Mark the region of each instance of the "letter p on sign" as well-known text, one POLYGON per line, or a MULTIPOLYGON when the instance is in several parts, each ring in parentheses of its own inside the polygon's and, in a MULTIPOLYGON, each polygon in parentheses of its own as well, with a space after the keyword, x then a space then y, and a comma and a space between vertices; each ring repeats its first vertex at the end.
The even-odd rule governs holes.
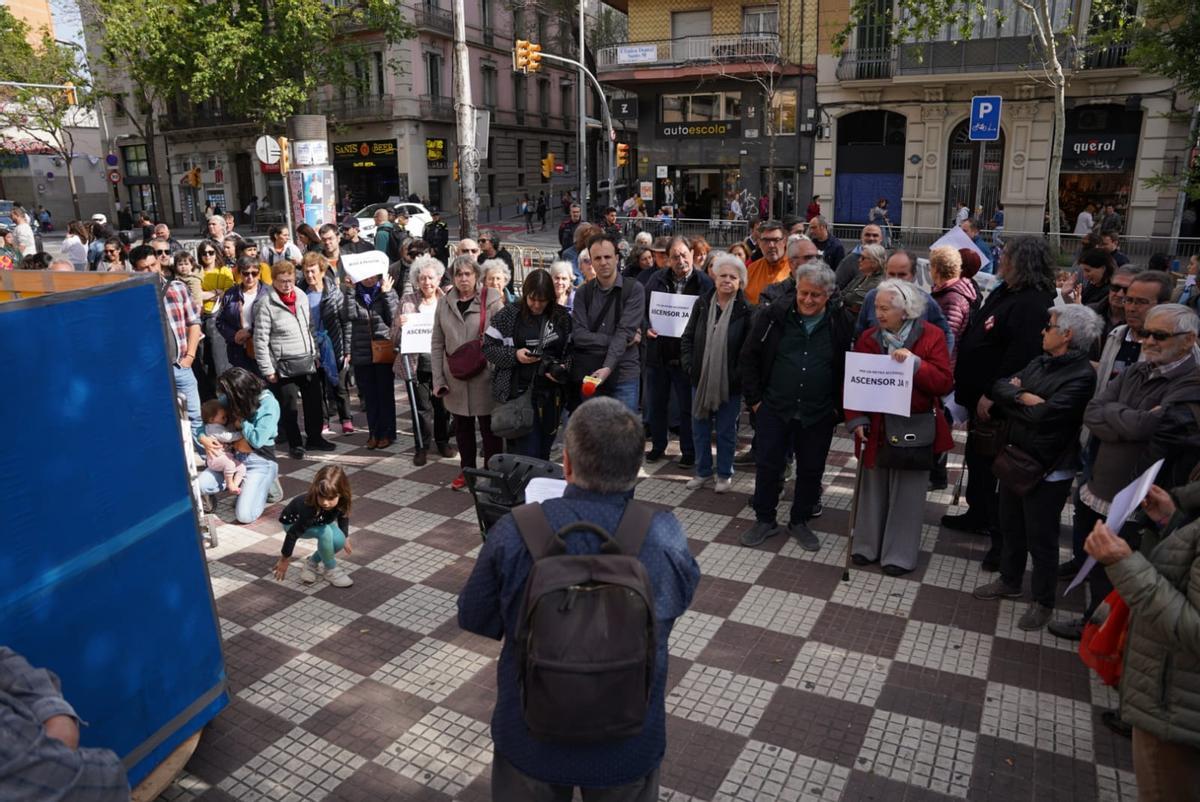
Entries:
POLYGON ((1002 106, 1002 98, 998 96, 974 96, 972 100, 969 133, 969 139, 973 141, 997 141, 1000 137, 1000 126, 1002 106))

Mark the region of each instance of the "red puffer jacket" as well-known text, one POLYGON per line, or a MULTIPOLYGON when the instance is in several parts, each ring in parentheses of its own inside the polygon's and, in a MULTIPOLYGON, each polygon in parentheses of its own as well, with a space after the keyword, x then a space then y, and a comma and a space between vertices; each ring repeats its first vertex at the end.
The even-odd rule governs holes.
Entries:
MULTIPOLYGON (((940 398, 953 390, 953 378, 944 334, 940 328, 917 321, 914 325, 922 328, 909 350, 921 360, 914 374, 911 408, 912 413, 928 412, 936 408, 940 398)), ((876 468, 876 456, 883 427, 882 413, 867 413, 845 409, 845 418, 851 428, 869 419, 869 433, 865 451, 862 456, 866 468, 876 468)), ((936 431, 934 445, 935 455, 953 449, 953 439, 944 415, 938 414, 936 418, 936 431)), ((855 344, 854 352, 877 354, 885 353, 878 342, 878 325, 865 330, 855 344)))

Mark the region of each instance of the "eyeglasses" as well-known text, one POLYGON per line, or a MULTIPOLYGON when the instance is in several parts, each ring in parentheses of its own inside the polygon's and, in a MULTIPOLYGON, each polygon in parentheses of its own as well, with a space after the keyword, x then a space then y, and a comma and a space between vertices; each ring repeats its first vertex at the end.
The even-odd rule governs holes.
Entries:
POLYGON ((199 252, 201 257, 210 256, 215 256, 217 251, 211 250, 204 250, 199 252))
POLYGON ((119 251, 111 249, 104 249, 104 254, 109 256, 116 255, 120 252, 119 251))
POLYGON ((484 243, 490 243, 493 241, 487 238, 481 238, 477 241, 481 244, 484 243))
POLYGON ((157 256, 169 255, 170 253, 169 249, 155 249, 153 253, 157 256))
POLYGON ((1127 293, 1128 287, 1112 284, 1109 289, 1110 294, 1123 294, 1127 293))
POLYGON ((1140 335, 1144 339, 1153 339, 1158 342, 1163 342, 1185 332, 1165 332, 1159 331, 1143 330, 1140 335))
POLYGON ((1043 327, 1042 332, 1044 334, 1049 331, 1056 330, 1060 330, 1060 326, 1047 324, 1047 325, 1043 327))
POLYGON ((760 237, 760 241, 766 243, 779 243, 783 241, 783 237, 760 237))
POLYGON ((256 277, 260 275, 260 271, 253 270, 242 271, 241 275, 245 277, 246 276, 256 277))

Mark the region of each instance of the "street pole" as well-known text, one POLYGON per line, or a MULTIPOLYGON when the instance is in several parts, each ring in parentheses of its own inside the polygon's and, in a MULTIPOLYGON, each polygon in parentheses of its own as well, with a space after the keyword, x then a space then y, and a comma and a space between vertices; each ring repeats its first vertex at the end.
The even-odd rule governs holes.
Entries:
POLYGON ((478 198, 476 192, 479 164, 475 141, 476 137, 474 108, 472 103, 468 51, 466 42, 464 4, 463 0, 453 0, 454 24, 454 88, 459 160, 460 196, 460 237, 475 237, 478 209, 478 198))
POLYGON ((588 219, 589 210, 587 200, 587 173, 586 150, 587 131, 586 126, 586 97, 585 66, 586 61, 585 40, 585 0, 579 0, 579 69, 577 75, 578 99, 578 151, 577 155, 579 179, 579 201, 582 212, 582 219, 588 219))

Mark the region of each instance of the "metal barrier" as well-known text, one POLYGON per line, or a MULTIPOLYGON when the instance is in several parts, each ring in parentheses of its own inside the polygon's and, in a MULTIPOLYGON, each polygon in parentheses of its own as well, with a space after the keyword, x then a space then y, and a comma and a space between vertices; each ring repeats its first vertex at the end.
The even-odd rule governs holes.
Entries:
POLYGON ((748 223, 743 220, 713 220, 682 218, 661 219, 654 217, 617 217, 617 223, 621 228, 624 237, 630 241, 640 232, 649 232, 653 237, 680 235, 690 237, 702 237, 713 247, 727 247, 746 238, 748 234, 748 223))

